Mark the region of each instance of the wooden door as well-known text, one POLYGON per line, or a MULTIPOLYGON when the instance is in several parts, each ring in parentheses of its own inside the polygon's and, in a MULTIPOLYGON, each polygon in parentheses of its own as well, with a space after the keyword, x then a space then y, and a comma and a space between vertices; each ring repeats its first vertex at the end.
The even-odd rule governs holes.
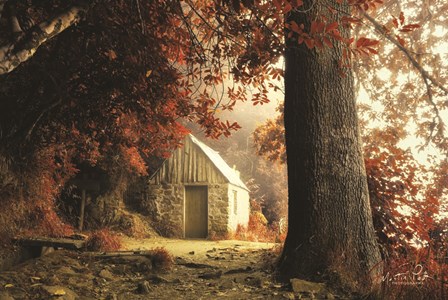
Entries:
POLYGON ((208 233, 208 207, 207 186, 185 186, 185 238, 206 238, 208 233))

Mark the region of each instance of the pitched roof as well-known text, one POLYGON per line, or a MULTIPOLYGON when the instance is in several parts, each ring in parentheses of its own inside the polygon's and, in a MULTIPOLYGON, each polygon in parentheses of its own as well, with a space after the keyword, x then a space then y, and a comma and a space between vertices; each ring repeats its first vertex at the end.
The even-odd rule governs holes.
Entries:
POLYGON ((240 178, 238 173, 227 164, 219 154, 219 153, 215 151, 205 144, 200 141, 195 137, 191 134, 188 134, 192 142, 199 147, 210 160, 228 181, 228 182, 232 184, 240 187, 249 191, 249 190, 242 180, 240 178))

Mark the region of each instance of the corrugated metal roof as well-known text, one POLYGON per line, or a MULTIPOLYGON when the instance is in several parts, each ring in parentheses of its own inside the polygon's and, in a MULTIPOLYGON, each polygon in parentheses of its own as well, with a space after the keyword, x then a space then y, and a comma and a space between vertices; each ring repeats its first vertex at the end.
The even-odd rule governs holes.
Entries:
POLYGON ((219 153, 215 151, 205 144, 200 141, 195 137, 191 133, 189 136, 193 143, 197 145, 217 168, 228 181, 232 184, 240 187, 245 189, 249 191, 249 190, 242 180, 240 178, 237 172, 228 165, 219 154, 219 153))

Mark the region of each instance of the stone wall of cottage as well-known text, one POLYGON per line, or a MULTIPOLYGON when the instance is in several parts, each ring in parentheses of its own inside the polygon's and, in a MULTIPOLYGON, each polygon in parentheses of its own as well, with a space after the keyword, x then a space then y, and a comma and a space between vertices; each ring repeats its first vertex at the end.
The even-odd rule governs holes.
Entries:
POLYGON ((183 215, 184 193, 184 186, 180 184, 162 184, 160 185, 149 185, 145 196, 141 204, 141 207, 144 213, 150 215, 153 222, 153 225, 156 231, 163 236, 174 237, 183 237, 183 215))
POLYGON ((209 214, 208 219, 208 227, 209 235, 216 235, 217 237, 221 237, 226 235, 228 231, 229 206, 228 189, 229 184, 225 183, 226 184, 213 184, 208 186, 208 200, 209 198, 208 207, 209 214))
MULTIPOLYGON (((156 230, 163 236, 176 237, 184 237, 184 195, 185 189, 183 184, 159 184, 161 185, 150 184, 147 189, 145 197, 142 198, 140 206, 143 213, 150 215, 156 230)), ((228 183, 223 184, 212 184, 208 185, 208 232, 209 236, 213 235, 218 237, 223 236, 229 231, 229 202, 228 183)))

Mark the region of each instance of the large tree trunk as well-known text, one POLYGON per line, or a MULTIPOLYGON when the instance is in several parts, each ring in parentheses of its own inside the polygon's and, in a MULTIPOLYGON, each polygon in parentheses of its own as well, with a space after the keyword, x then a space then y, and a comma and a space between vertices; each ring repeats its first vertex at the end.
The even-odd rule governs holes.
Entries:
MULTIPOLYGON (((298 276, 313 278, 330 275, 357 290, 363 285, 370 290, 380 279, 381 268, 379 264, 381 260, 375 237, 371 214, 365 170, 360 140, 352 74, 341 75, 338 63, 342 55, 342 45, 338 45, 318 51, 308 49, 304 44, 298 45, 297 41, 288 38, 285 56, 286 65, 285 74, 285 109, 284 113, 287 153, 289 197, 289 229, 280 263, 280 272, 289 277, 298 276)), ((304 9, 313 6, 306 13, 296 12, 291 13, 287 20, 306 24, 324 11, 320 1, 305 1, 304 9)), ((335 14, 332 18, 340 17, 335 14)))

